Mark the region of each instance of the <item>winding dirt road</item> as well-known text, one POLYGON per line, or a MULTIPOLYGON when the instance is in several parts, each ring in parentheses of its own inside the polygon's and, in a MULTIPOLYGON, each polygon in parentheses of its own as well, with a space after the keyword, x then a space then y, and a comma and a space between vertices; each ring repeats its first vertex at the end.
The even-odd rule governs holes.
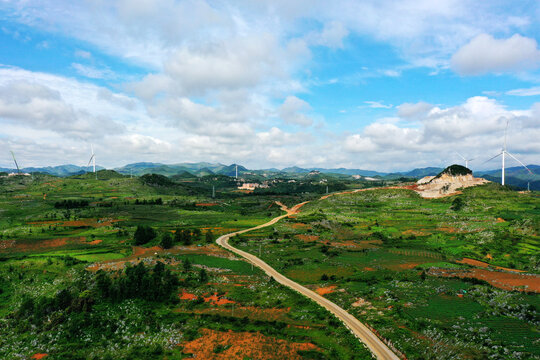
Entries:
MULTIPOLYGON (((357 319, 346 311, 331 301, 282 275, 262 260, 255 256, 232 246, 228 242, 229 238, 233 236, 273 225, 282 219, 291 215, 297 214, 302 206, 308 202, 300 203, 289 209, 283 204, 276 202, 286 214, 279 216, 264 224, 251 228, 223 235, 216 240, 217 244, 243 257, 272 277, 278 282, 288 287, 313 300, 331 312, 337 317, 350 329, 352 333, 364 343, 371 351, 377 359, 388 359, 397 360, 400 358, 386 346, 379 338, 357 319)), ((324 199, 336 194, 331 194, 321 197, 324 199)), ((349 193, 368 190, 368 189, 350 191, 349 193)))

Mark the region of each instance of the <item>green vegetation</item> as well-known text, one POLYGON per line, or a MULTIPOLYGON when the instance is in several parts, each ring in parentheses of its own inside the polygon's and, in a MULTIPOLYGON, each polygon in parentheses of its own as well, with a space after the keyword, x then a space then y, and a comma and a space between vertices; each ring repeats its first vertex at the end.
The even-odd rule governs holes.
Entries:
MULTIPOLYGON (((495 184, 465 189, 461 195, 438 199, 423 199, 410 190, 396 189, 377 190, 336 196, 304 205, 301 213, 274 226, 234 238, 234 245, 262 257, 268 263, 289 277, 313 289, 335 286, 326 296, 377 330, 380 335, 389 340, 410 359, 454 359, 458 358, 529 359, 540 358, 538 300, 538 294, 497 288, 492 285, 505 284, 497 279, 499 272, 490 272, 493 283, 470 275, 463 279, 440 276, 472 272, 473 267, 457 262, 466 257, 489 262, 490 266, 500 266, 523 270, 536 275, 539 271, 540 237, 540 203, 535 194, 519 194, 495 184)), ((537 277, 529 282, 531 286, 540 281, 537 277)))

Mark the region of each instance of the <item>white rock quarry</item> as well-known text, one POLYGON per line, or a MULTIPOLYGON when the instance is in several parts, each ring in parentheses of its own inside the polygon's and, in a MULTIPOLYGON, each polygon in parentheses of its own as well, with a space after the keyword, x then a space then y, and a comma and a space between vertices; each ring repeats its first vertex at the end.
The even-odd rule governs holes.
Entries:
POLYGON ((489 182, 488 180, 481 178, 475 178, 472 174, 453 176, 448 174, 444 174, 439 177, 429 176, 423 178, 417 181, 416 192, 425 198, 435 198, 447 196, 457 193, 459 189, 485 184, 489 182))

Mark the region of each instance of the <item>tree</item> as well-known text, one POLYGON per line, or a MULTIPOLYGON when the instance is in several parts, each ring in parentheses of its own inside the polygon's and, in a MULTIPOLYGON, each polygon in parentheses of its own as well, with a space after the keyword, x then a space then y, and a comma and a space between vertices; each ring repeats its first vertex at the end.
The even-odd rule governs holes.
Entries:
POLYGON ((191 263, 189 259, 190 258, 186 258, 183 262, 183 266, 184 272, 189 272, 191 269, 192 268, 191 263))
POLYGON ((171 235, 167 232, 168 233, 164 233, 161 237, 161 247, 165 249, 168 249, 172 247, 173 245, 173 241, 171 235))
POLYGON ((199 281, 201 284, 205 284, 208 280, 208 275, 205 269, 203 268, 201 268, 199 274, 199 281))
POLYGON ((135 244, 136 245, 142 245, 152 240, 156 237, 156 233, 155 231, 152 227, 146 226, 137 226, 137 228, 134 234, 135 244))
POLYGON ((214 235, 213 233, 210 229, 206 231, 205 236, 205 241, 208 243, 212 243, 214 240, 214 235))
POLYGON ((199 241, 201 239, 202 235, 201 230, 199 228, 195 228, 191 233, 192 233, 192 240, 195 241, 199 241))

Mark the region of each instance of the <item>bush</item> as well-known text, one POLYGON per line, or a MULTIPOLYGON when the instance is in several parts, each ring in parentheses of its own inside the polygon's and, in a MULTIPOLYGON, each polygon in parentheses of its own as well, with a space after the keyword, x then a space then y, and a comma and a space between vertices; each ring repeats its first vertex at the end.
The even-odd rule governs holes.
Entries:
POLYGON ((156 233, 154 229, 152 227, 146 226, 137 226, 137 228, 134 234, 135 244, 136 245, 142 245, 147 243, 152 240, 156 237, 156 233))

